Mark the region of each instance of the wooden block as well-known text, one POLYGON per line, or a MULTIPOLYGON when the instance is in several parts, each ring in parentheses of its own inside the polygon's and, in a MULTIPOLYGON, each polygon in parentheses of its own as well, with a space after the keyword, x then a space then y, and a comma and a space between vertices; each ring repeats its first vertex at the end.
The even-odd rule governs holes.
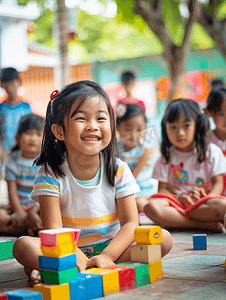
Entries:
POLYGON ((226 273, 226 259, 224 265, 225 271, 226 273))
POLYGON ((207 248, 207 235, 205 234, 194 234, 193 237, 193 249, 196 250, 206 250, 207 248))
POLYGON ((85 278, 78 278, 76 275, 76 278, 68 283, 69 284, 70 298, 72 300, 77 300, 88 299, 87 296, 87 289, 86 282, 85 278))
POLYGON ((78 272, 76 276, 76 279, 85 279, 86 285, 86 286, 87 300, 99 298, 103 297, 103 283, 102 276, 98 274, 86 274, 78 272))
POLYGON ((67 283, 72 280, 75 279, 77 273, 77 269, 76 267, 65 270, 61 271, 60 271, 40 270, 41 277, 43 282, 49 284, 60 284, 67 283))
POLYGON ((7 300, 8 298, 8 296, 6 294, 0 293, 0 300, 7 300))
POLYGON ((119 275, 119 278, 120 292, 127 290, 136 288, 136 281, 135 270, 133 267, 121 266, 116 265, 114 266, 110 266, 103 269, 105 269, 118 271, 119 275))
POLYGON ((92 268, 80 273, 91 274, 97 274, 102 275, 103 285, 103 295, 106 296, 115 293, 119 292, 119 275, 117 271, 112 270, 108 270, 100 268, 92 268))
POLYGON ((138 245, 153 245, 162 243, 163 241, 162 231, 160 227, 158 226, 141 226, 137 227, 134 233, 134 237, 135 241, 138 245))
POLYGON ((42 300, 43 298, 43 297, 42 293, 34 291, 31 291, 22 289, 20 290, 15 290, 6 292, 4 293, 8 296, 8 300, 42 300))
POLYGON ((13 254, 12 251, 14 242, 11 240, 1 240, 0 238, 0 260, 5 260, 13 258, 13 254))
POLYGON ((66 228, 61 228, 57 229, 53 229, 43 230, 39 231, 39 236, 41 240, 41 245, 47 247, 54 247, 60 244, 75 243, 73 244, 77 243, 81 230, 80 229, 66 228))
POLYGON ((43 256, 59 257, 75 253, 77 247, 77 243, 67 243, 65 244, 60 244, 54 247, 46 247, 41 245, 41 249, 43 256))
POLYGON ((39 269, 45 270, 62 271, 71 268, 76 267, 77 257, 75 253, 69 255, 58 257, 43 256, 39 256, 39 269))
POLYGON ((156 261, 149 264, 149 268, 150 280, 151 283, 164 279, 163 278, 162 263, 161 260, 157 261, 156 261))
POLYGON ((148 264, 144 264, 131 262, 125 262, 117 264, 117 266, 129 266, 134 268, 135 269, 136 283, 136 287, 138 287, 150 284, 150 277, 149 270, 149 266, 148 264))
POLYGON ((34 285, 34 290, 39 292, 43 294, 43 300, 70 300, 70 297, 69 284, 67 283, 59 285, 48 285, 41 283, 40 284, 34 285))
POLYGON ((161 246, 160 244, 157 244, 153 245, 132 245, 131 248, 131 261, 136 262, 148 264, 150 263, 161 259, 161 246))

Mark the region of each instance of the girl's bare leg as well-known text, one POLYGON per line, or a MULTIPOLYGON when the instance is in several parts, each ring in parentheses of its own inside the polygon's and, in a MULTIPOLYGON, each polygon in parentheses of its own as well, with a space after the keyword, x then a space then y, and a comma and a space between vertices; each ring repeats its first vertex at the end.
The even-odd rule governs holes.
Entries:
POLYGON ((7 210, 3 209, 0 209, 0 232, 7 232, 8 228, 8 225, 11 221, 11 217, 8 213, 7 210))
POLYGON ((146 197, 136 197, 135 199, 136 201, 138 212, 139 213, 143 212, 144 208, 144 207, 147 203, 148 201, 146 197))
MULTIPOLYGON (((38 265, 39 256, 43 255, 41 251, 40 244, 41 246, 40 240, 41 239, 28 236, 24 236, 16 240, 14 244, 13 250, 13 254, 17 261, 24 266, 24 268, 25 272, 35 285, 41 281, 41 278, 39 274, 39 263, 38 265)), ((86 269, 87 261, 88 259, 79 248, 76 249, 77 259, 77 267, 79 271, 82 271, 86 269)))
MULTIPOLYGON (((161 244, 161 256, 163 257, 170 252, 171 249, 173 245, 173 241, 171 236, 169 232, 167 230, 163 229, 162 228, 163 237, 163 241, 161 244)), ((117 264, 122 262, 131 261, 131 246, 127 248, 127 250, 114 262, 117 264)), ((135 245, 136 244, 135 242, 131 245, 135 245)))
POLYGON ((152 220, 164 228, 192 228, 208 230, 216 232, 223 232, 223 227, 219 220, 214 222, 200 221, 202 220, 187 219, 179 212, 166 201, 167 200, 161 199, 152 199, 154 200, 150 200, 148 204, 144 207, 144 213, 152 220))
POLYGON ((193 219, 202 221, 219 222, 221 222, 224 218, 225 213, 226 215, 226 200, 218 198, 214 198, 208 200, 204 203, 195 208, 187 214, 193 219))

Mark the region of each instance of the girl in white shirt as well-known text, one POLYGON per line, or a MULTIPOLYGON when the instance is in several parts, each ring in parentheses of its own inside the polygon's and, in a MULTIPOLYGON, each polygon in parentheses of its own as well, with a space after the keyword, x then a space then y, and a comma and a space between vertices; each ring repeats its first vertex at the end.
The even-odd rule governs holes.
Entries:
MULTIPOLYGON (((115 131, 115 124, 114 113, 106 94, 99 85, 91 81, 78 81, 63 88, 61 92, 55 91, 51 94, 51 100, 48 105, 41 153, 36 163, 41 166, 35 181, 31 199, 39 202, 43 229, 50 229, 66 227, 74 227, 82 230, 76 251, 77 257, 77 266, 80 271, 93 266, 106 267, 122 261, 130 260, 130 246, 134 240, 134 232, 139 223, 134 193, 140 190, 127 164, 118 159, 118 149, 115 131), (91 256, 87 251, 101 244, 102 249, 101 254, 94 250, 91 256)), ((38 257, 41 253, 39 238, 23 237, 14 243, 14 257, 24 266, 26 272, 34 283, 40 282, 40 277, 38 270, 38 257)), ((162 256, 170 251, 172 244, 171 236, 167 231, 163 230, 162 256)))
POLYGON ((222 221, 226 212, 226 198, 221 195, 223 191, 223 175, 226 171, 226 160, 220 148, 213 144, 207 144, 206 137, 206 132, 208 128, 208 119, 200 110, 198 105, 195 101, 186 99, 179 99, 169 103, 162 121, 162 136, 161 151, 162 155, 157 162, 154 169, 152 177, 159 181, 159 193, 150 197, 148 202, 144 208, 145 214, 161 226, 177 228, 192 228, 205 229, 219 232, 223 231, 222 221))

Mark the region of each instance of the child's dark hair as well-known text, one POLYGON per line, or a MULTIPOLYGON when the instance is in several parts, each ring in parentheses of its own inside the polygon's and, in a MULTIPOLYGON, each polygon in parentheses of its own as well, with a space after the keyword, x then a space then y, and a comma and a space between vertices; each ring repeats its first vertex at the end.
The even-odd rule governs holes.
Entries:
POLYGON ((222 88, 220 89, 212 90, 209 95, 207 99, 207 105, 206 109, 211 112, 215 113, 219 111, 220 111, 220 109, 222 102, 226 101, 226 89, 222 88))
POLYGON ((135 77, 134 73, 130 71, 125 71, 127 72, 123 72, 121 76, 121 81, 122 83, 126 83, 130 81, 134 81, 136 77, 135 77))
POLYGON ((120 101, 117 103, 116 110, 116 124, 119 125, 124 121, 125 121, 129 119, 140 115, 143 116, 145 123, 147 123, 147 117, 146 117, 144 109, 139 105, 130 103, 126 104, 120 101))
POLYGON ((211 84, 211 90, 219 89, 224 88, 225 88, 225 85, 223 80, 221 79, 216 79, 212 81, 211 84))
POLYGON ((43 165, 47 174, 49 165, 56 176, 62 177, 65 175, 61 167, 65 159, 65 155, 67 151, 64 141, 56 140, 51 128, 53 124, 60 125, 65 133, 65 117, 69 115, 72 106, 75 101, 79 101, 78 109, 86 99, 98 96, 105 101, 110 115, 111 137, 111 141, 107 147, 101 151, 104 157, 104 164, 107 178, 109 183, 113 186, 115 185, 116 165, 116 158, 119 154, 117 140, 116 141, 115 122, 114 113, 108 97, 100 85, 92 81, 86 80, 75 82, 64 87, 58 95, 54 99, 50 101, 47 108, 42 147, 40 155, 36 162, 37 165, 43 165))
POLYGON ((0 81, 3 82, 11 81, 15 79, 19 79, 19 75, 17 70, 15 68, 9 67, 7 68, 3 68, 0 73, 0 81))
POLYGON ((172 145, 169 140, 167 134, 166 127, 166 123, 172 123, 176 121, 183 113, 187 121, 191 121, 191 118, 193 118, 196 124, 195 135, 194 140, 196 144, 197 154, 197 160, 199 163, 203 162, 206 158, 207 143, 206 138, 206 134, 209 128, 209 123, 208 119, 205 114, 201 112, 199 106, 195 101, 188 99, 178 99, 171 102, 166 109, 161 125, 162 125, 162 135, 161 152, 164 157, 168 163, 170 159, 170 148, 172 145))
MULTIPOLYGON (((20 119, 20 121, 18 127, 17 134, 19 137, 25 132, 31 129, 35 129, 39 131, 42 131, 44 127, 44 118, 38 115, 34 114, 29 114, 24 116, 20 119)), ((17 144, 12 148, 11 152, 13 152, 20 149, 20 148, 18 144, 17 144)))

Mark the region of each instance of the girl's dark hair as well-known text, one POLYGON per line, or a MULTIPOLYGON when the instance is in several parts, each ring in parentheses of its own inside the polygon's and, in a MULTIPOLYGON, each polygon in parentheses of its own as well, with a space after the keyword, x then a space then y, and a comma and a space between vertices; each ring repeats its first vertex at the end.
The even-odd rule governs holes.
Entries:
POLYGON ((136 78, 133 72, 129 71, 126 71, 122 73, 121 77, 121 81, 122 83, 126 83, 130 81, 135 81, 136 78))
POLYGON ((211 91, 207 99, 207 107, 206 107, 208 111, 216 113, 216 112, 220 111, 220 107, 222 103, 222 102, 226 101, 226 89, 222 88, 218 89, 216 89, 211 91))
POLYGON ((77 109, 78 110, 82 103, 88 99, 98 96, 106 102, 110 118, 111 134, 111 141, 107 147, 101 151, 103 153, 105 170, 109 184, 113 186, 115 185, 116 165, 116 159, 119 155, 118 144, 117 144, 115 128, 115 119, 113 110, 109 100, 106 94, 100 85, 92 81, 86 80, 75 82, 64 87, 58 95, 54 99, 49 102, 47 109, 41 153, 36 162, 37 165, 43 165, 47 174, 49 165, 56 176, 62 177, 65 175, 61 167, 65 159, 65 155, 67 151, 64 141, 56 140, 51 128, 53 124, 60 125, 65 133, 65 117, 69 116, 72 105, 75 101, 79 101, 79 105, 77 109))
POLYGON ((162 125, 162 135, 161 152, 164 157, 168 163, 170 159, 170 148, 172 145, 169 140, 167 135, 166 126, 166 122, 172 123, 176 121, 183 113, 187 121, 191 121, 191 118, 193 118, 196 124, 195 135, 194 140, 196 144, 197 154, 197 160, 199 163, 203 162, 206 158, 207 143, 206 138, 206 134, 209 128, 209 123, 208 119, 205 114, 201 112, 199 106, 195 101, 188 99, 178 99, 171 102, 166 109, 161 125, 162 125))
MULTIPOLYGON (((20 121, 18 127, 17 134, 19 137, 25 132, 31 129, 35 129, 39 131, 42 131, 44 127, 44 118, 38 115, 34 114, 29 114, 24 116, 20 119, 20 121)), ((13 152, 20 149, 20 148, 18 144, 17 144, 12 148, 11 152, 13 152)))
POLYGON ((116 124, 119 125, 124 121, 128 120, 129 119, 140 115, 144 117, 145 123, 147 123, 147 117, 146 117, 144 109, 140 105, 136 104, 132 104, 130 103, 126 104, 120 101, 117 103, 116 110, 116 124))

